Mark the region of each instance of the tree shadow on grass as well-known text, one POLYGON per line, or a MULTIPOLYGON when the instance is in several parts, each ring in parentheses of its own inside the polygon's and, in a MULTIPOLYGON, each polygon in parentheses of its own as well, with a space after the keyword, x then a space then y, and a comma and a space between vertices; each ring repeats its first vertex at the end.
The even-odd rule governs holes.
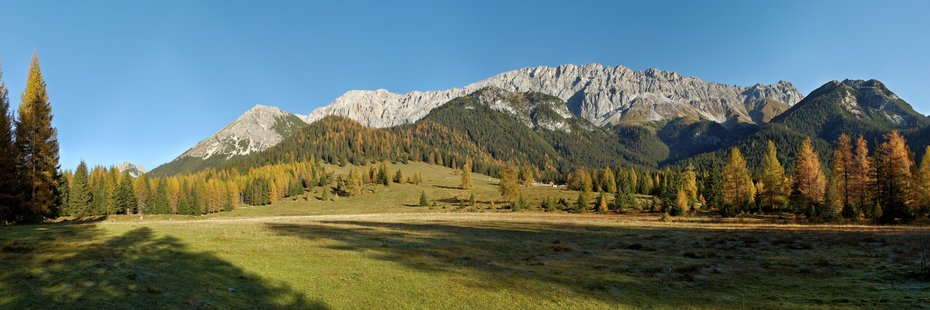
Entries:
MULTIPOLYGON (((880 292, 873 296, 859 296, 865 288, 843 280, 872 266, 895 266, 895 253, 909 253, 914 249, 906 242, 895 245, 896 240, 916 238, 908 235, 888 236, 873 233, 792 231, 710 231, 698 229, 588 226, 582 225, 500 222, 460 223, 456 222, 394 223, 359 221, 325 221, 305 224, 277 223, 266 224, 269 229, 281 235, 310 239, 329 239, 337 242, 326 246, 338 250, 366 252, 366 256, 397 263, 408 268, 433 273, 467 273, 477 275, 466 284, 491 291, 506 290, 558 305, 565 294, 593 298, 610 304, 637 307, 659 307, 688 308, 698 306, 752 308, 810 307, 826 303, 858 301, 860 306, 868 306, 876 300, 886 303, 890 292, 880 292), (876 255, 865 249, 880 246, 888 254, 876 255), (778 291, 786 286, 791 292, 778 291)), ((902 304, 882 306, 913 306, 917 299, 898 299, 902 304)), ((895 291, 908 296, 919 293, 895 291)))
POLYGON ((102 231, 93 225, 40 225, 0 228, 0 308, 24 309, 47 308, 128 309, 227 308, 243 308, 258 309, 271 308, 326 309, 326 304, 309 300, 286 285, 273 285, 211 254, 190 252, 177 238, 169 236, 157 236, 147 227, 138 228, 100 242, 102 231))

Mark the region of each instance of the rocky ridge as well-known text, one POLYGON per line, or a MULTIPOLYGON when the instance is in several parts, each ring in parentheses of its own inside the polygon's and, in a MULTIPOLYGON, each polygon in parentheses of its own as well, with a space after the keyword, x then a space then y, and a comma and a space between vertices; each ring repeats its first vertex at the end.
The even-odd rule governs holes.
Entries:
POLYGON ((769 85, 758 84, 748 87, 735 86, 703 81, 695 77, 686 77, 674 72, 652 69, 637 71, 621 66, 607 67, 596 64, 580 65, 564 65, 553 67, 540 66, 509 71, 464 87, 438 91, 417 91, 399 94, 380 89, 371 91, 355 90, 347 92, 328 105, 314 110, 304 120, 309 123, 330 115, 344 116, 370 127, 382 128, 415 122, 437 107, 454 98, 466 95, 484 87, 492 86, 513 92, 539 92, 557 97, 565 101, 567 109, 574 115, 587 120, 596 125, 615 124, 637 124, 681 118, 712 121, 720 123, 735 122, 764 123, 803 98, 792 84, 782 81, 769 85))

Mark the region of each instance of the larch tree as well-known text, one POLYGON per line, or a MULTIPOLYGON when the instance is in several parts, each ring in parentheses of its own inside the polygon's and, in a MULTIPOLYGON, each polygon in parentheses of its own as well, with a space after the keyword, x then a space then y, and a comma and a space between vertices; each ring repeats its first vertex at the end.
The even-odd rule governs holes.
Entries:
POLYGON ((851 178, 855 168, 852 143, 850 137, 843 132, 837 140, 833 155, 832 174, 833 177, 832 196, 827 198, 832 200, 833 204, 841 207, 841 214, 847 218, 853 218, 857 215, 852 204, 851 178))
POLYGON ((857 139, 855 147, 855 152, 853 160, 852 172, 849 179, 851 196, 851 203, 856 210, 856 214, 861 213, 871 214, 872 202, 872 191, 874 188, 874 170, 873 160, 869 153, 868 143, 861 134, 857 139))
POLYGON ((930 146, 927 146, 917 172, 916 181, 916 197, 917 206, 924 212, 930 209, 930 155, 930 146))
POLYGON ((362 179, 361 172, 356 170, 351 170, 346 181, 345 192, 350 196, 354 196, 362 194, 362 179))
POLYGON ((819 158, 811 143, 810 139, 805 139, 800 146, 795 165, 794 182, 791 198, 794 205, 808 213, 809 216, 823 215, 823 210, 819 210, 824 200, 824 196, 827 184, 827 180, 821 166, 819 158))
POLYGON ((913 207, 913 180, 911 171, 913 164, 903 136, 896 130, 885 135, 886 141, 878 148, 879 161, 876 168, 876 195, 877 201, 882 209, 882 215, 879 220, 883 223, 909 222, 915 219, 916 213, 913 207))
POLYGON ((683 213, 687 213, 691 211, 688 195, 684 189, 679 189, 676 195, 675 206, 675 210, 671 213, 674 215, 679 215, 683 213))
POLYGON ((26 88, 22 95, 22 100, 18 109, 18 122, 16 128, 16 144, 19 150, 25 200, 22 214, 17 216, 19 222, 39 222, 48 217, 53 217, 57 210, 58 199, 59 159, 59 147, 57 139, 57 131, 52 125, 53 115, 46 88, 46 84, 42 75, 37 54, 33 54, 27 79, 26 88))
POLYGON ((500 188, 501 196, 506 200, 511 201, 520 195, 521 190, 518 181, 517 171, 516 167, 510 165, 506 165, 500 172, 500 188))
POLYGON ((604 168, 602 172, 602 191, 608 193, 617 193, 617 177, 614 173, 612 169, 608 168, 604 168))
POLYGON ((683 190, 689 205, 693 205, 697 200, 698 193, 697 176, 693 166, 689 163, 682 175, 682 183, 681 190, 683 190))
POLYGON ((755 194, 755 187, 748 169, 746 161, 738 149, 734 147, 731 150, 729 159, 723 170, 723 200, 725 205, 734 208, 740 209, 746 207, 753 201, 755 194))
POLYGON ((15 220, 14 214, 17 214, 22 202, 22 189, 20 181, 19 158, 20 158, 18 149, 15 145, 13 127, 13 117, 10 111, 10 105, 7 87, 2 80, 2 71, 0 71, 0 225, 4 222, 11 222, 15 220))
POLYGON ((531 186, 535 181, 534 173, 532 169, 529 165, 528 165, 521 167, 521 171, 519 176, 520 180, 520 183, 524 185, 525 186, 531 186))
POLYGON ((761 176, 760 180, 762 189, 758 192, 763 207, 770 211, 776 211, 783 207, 787 201, 789 189, 784 169, 777 157, 777 149, 773 141, 769 140, 767 144, 767 151, 763 158, 761 176))
POLYGON ((146 175, 142 174, 137 178, 133 181, 133 186, 134 192, 136 199, 136 208, 129 213, 137 213, 142 214, 148 206, 150 199, 151 195, 152 197, 151 185, 146 175))
POLYGON ((461 189, 473 189, 472 178, 472 171, 471 173, 473 163, 470 159, 466 159, 462 166, 461 183, 461 189))

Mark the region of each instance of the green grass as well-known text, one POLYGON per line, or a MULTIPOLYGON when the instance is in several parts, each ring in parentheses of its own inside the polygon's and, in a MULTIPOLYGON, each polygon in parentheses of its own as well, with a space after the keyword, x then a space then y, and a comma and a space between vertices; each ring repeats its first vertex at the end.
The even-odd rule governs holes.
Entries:
MULTIPOLYGON (((453 187, 459 178, 449 169, 413 164, 404 168, 421 169, 426 182, 419 185, 396 185, 360 196, 329 202, 310 200, 286 201, 270 206, 243 208, 230 213, 199 217, 170 216, 120 217, 87 223, 0 227, 0 308, 281 308, 468 308, 491 309, 538 308, 881 308, 895 309, 928 307, 929 284, 915 275, 927 229, 912 227, 820 226, 692 222, 683 218, 667 224, 650 215, 618 215, 518 212, 500 210, 414 207, 422 189, 437 200, 465 193, 453 187)), ((475 190, 482 201, 494 197, 495 183, 476 175, 475 190)), ((526 194, 534 199, 560 195, 574 198, 574 193, 550 188, 533 188, 526 194)))

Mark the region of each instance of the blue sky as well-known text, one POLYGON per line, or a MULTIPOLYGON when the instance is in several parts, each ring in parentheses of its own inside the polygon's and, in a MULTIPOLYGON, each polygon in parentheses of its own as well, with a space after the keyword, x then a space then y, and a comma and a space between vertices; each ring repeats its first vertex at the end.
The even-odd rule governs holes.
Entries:
POLYGON ((640 70, 654 67, 727 84, 749 85, 787 80, 806 93, 834 78, 879 79, 922 113, 930 113, 930 90, 926 89, 930 66, 930 1, 512 1, 367 1, 0 1, 0 60, 14 107, 18 103, 31 52, 38 50, 56 117, 63 168, 73 169, 82 158, 92 165, 133 161, 151 168, 170 160, 256 104, 275 105, 302 115, 350 90, 384 88, 397 92, 441 89, 462 86, 501 72, 526 66, 594 63, 625 66, 640 70))

